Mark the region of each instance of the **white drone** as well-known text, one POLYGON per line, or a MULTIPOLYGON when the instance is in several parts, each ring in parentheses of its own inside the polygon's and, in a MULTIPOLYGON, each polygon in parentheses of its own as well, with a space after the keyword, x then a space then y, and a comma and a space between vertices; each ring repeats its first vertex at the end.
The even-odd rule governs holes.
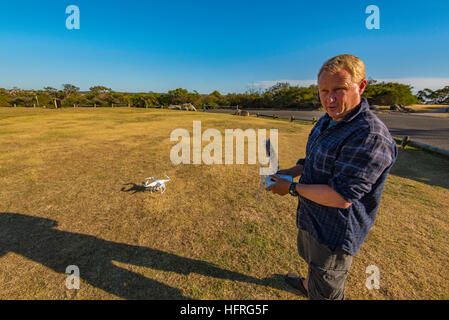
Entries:
POLYGON ((171 180, 168 176, 165 177, 168 179, 156 179, 153 177, 149 177, 144 180, 146 180, 144 186, 145 188, 149 188, 149 189, 151 193, 154 192, 161 191, 161 194, 164 193, 164 192, 166 188, 165 183, 171 180))

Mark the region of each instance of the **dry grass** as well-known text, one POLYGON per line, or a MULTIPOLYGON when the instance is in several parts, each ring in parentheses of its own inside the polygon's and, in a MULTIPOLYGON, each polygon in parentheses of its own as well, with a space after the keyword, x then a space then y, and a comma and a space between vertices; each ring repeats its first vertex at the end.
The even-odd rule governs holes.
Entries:
MULTIPOLYGON (((192 132, 192 120, 202 120, 202 128, 216 128, 223 132, 225 128, 279 128, 280 167, 289 167, 303 154, 310 126, 281 121, 219 114, 121 108, 107 109, 73 109, 51 110, 14 108, 0 108, 0 182, 0 299, 162 299, 301 299, 284 284, 281 275, 289 271, 306 274, 307 266, 299 257, 296 250, 295 202, 290 196, 280 197, 265 193, 260 204, 256 200, 259 178, 257 165, 173 165, 169 159, 170 149, 175 143, 169 140, 171 130, 183 127, 192 132), (172 179, 163 195, 142 192, 142 182, 146 176, 168 174, 172 179), (79 266, 81 274, 81 289, 75 292, 65 289, 65 267, 73 264, 79 266)), ((397 164, 388 179, 375 225, 354 261, 345 294, 350 299, 449 299, 448 257, 449 209, 449 163, 447 159, 416 150, 402 151, 397 164), (379 267, 381 274, 380 290, 367 290, 365 268, 373 264, 379 267)))
MULTIPOLYGON (((438 111, 441 109, 443 109, 449 106, 449 105, 441 105, 421 104, 414 104, 412 105, 407 105, 406 107, 411 109, 416 112, 425 112, 434 111, 432 112, 438 111)), ((390 106, 388 105, 383 105, 381 106, 377 106, 379 109, 384 110, 390 110, 390 106)))
MULTIPOLYGON (((445 110, 449 105, 431 105, 419 104, 415 104, 413 105, 405 106, 415 112, 412 112, 407 114, 414 115, 424 116, 435 117, 442 117, 444 118, 449 117, 449 112, 448 114, 445 110)), ((390 110, 390 106, 378 106, 379 109, 383 111, 388 111, 390 110)))
POLYGON ((415 105, 406 106, 417 112, 424 111, 437 111, 441 109, 447 108, 449 105, 440 105, 422 104, 413 104, 415 105))
POLYGON ((416 104, 418 105, 414 105, 408 106, 415 112, 411 114, 423 116, 438 117, 446 118, 449 117, 449 113, 445 111, 447 110, 446 109, 449 105, 424 105, 416 104))

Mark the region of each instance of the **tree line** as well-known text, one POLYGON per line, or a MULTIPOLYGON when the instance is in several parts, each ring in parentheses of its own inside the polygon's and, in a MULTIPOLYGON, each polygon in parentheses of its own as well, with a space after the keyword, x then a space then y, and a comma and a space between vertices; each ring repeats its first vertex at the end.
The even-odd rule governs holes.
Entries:
MULTIPOLYGON (((250 89, 243 93, 229 93, 224 95, 216 90, 209 94, 201 94, 196 91, 190 92, 182 87, 163 93, 152 92, 142 93, 117 92, 107 87, 99 85, 91 87, 88 92, 81 92, 79 87, 71 84, 63 84, 61 89, 46 87, 42 90, 23 90, 16 88, 9 90, 0 88, 0 106, 52 107, 57 99, 61 107, 86 106, 106 107, 117 106, 129 106, 141 108, 150 107, 167 107, 171 105, 190 103, 199 108, 213 108, 237 106, 241 108, 299 109, 316 109, 320 107, 318 88, 315 84, 305 87, 294 86, 287 83, 280 82, 266 89, 250 89)), ((439 90, 424 89, 413 95, 411 85, 389 82, 380 82, 370 79, 363 96, 367 98, 372 105, 385 105, 398 104, 407 105, 420 103, 449 104, 449 85, 439 90)))

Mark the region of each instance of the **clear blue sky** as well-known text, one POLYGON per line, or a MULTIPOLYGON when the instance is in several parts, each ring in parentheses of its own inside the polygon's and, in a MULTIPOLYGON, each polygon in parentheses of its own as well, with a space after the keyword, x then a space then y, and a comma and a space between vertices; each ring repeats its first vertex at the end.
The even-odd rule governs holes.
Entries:
POLYGON ((163 92, 180 87, 207 94, 216 89, 223 93, 244 91, 251 85, 264 85, 281 80, 314 80, 321 65, 327 58, 342 53, 351 53, 363 59, 367 68, 367 76, 377 79, 407 79, 420 82, 449 85, 449 60, 449 1, 382 1, 295 1, 235 0, 219 1, 210 0, 170 1, 86 1, 80 0, 60 1, 2 1, 0 5, 0 87, 9 88, 16 86, 26 89, 41 89, 46 86, 61 88, 62 83, 71 83, 85 90, 94 85, 104 85, 118 91, 146 92, 150 91, 163 92), (371 3, 380 8, 380 30, 369 30, 364 26, 367 15, 364 10, 371 3), (66 6, 74 4, 80 8, 80 30, 66 30, 66 6))

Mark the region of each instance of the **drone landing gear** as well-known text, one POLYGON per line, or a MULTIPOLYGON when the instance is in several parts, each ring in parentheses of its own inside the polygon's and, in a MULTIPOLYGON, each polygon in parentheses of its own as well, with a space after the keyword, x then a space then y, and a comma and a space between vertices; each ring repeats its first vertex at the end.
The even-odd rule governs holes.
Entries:
POLYGON ((165 192, 166 188, 166 186, 164 185, 160 187, 152 187, 148 188, 150 192, 151 193, 160 191, 162 195, 165 192))

